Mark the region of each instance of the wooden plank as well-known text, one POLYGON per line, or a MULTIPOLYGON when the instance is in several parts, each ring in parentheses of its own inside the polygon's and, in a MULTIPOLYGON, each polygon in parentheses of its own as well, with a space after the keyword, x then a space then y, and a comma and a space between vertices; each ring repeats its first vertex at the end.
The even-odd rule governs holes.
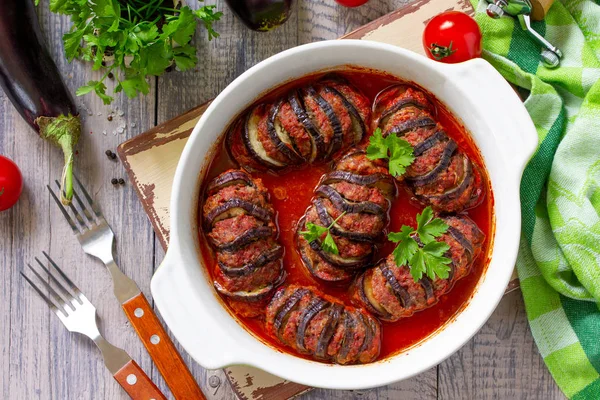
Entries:
POLYGON ((462 399, 539 399, 552 400, 565 398, 554 382, 539 353, 531 335, 521 295, 518 291, 505 296, 490 319, 468 344, 447 360, 439 365, 439 400, 462 399))

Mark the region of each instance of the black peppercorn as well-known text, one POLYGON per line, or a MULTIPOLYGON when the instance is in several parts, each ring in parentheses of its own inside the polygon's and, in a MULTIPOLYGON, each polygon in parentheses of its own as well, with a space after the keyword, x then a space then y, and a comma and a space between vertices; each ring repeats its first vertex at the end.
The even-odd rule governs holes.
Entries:
POLYGON ((115 185, 119 183, 118 179, 114 178, 112 178, 111 181, 112 184, 115 185))
POLYGON ((122 178, 121 177, 118 181, 119 184, 123 185, 125 184, 125 180, 122 178))
POLYGON ((108 121, 112 121, 113 120, 113 116, 111 115, 110 114, 107 118, 108 121))

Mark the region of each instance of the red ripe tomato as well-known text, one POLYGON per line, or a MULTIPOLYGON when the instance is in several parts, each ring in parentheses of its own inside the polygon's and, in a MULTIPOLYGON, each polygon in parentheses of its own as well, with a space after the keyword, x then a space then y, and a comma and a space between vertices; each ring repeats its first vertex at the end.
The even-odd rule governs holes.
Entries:
POLYGON ((1 211, 11 208, 17 201, 21 195, 23 184, 21 172, 15 163, 6 157, 0 156, 0 211, 1 211))
POLYGON ((481 56, 482 46, 482 35, 479 27, 476 21, 468 15, 464 13, 456 11, 448 11, 440 14, 431 19, 426 26, 423 35, 423 45, 428 57, 432 59, 446 63, 458 63, 481 56))
POLYGON ((337 3, 343 6, 348 7, 357 7, 362 5, 368 2, 370 0, 335 0, 337 3))

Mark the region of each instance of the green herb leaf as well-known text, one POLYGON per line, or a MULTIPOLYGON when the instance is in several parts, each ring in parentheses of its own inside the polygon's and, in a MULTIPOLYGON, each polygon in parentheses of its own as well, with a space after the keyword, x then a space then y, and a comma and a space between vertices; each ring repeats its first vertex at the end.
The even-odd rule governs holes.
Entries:
POLYGON ((66 58, 70 61, 77 59, 93 62, 93 69, 106 71, 99 81, 87 84, 78 90, 78 94, 96 93, 105 103, 111 103, 112 97, 106 94, 105 80, 111 71, 117 82, 114 92, 123 92, 130 97, 149 93, 148 77, 161 75, 173 64, 180 70, 192 69, 197 63, 196 47, 189 45, 200 21, 206 27, 209 40, 218 36, 213 27, 213 23, 219 20, 223 13, 215 11, 215 6, 205 6, 195 11, 185 5, 178 9, 173 8, 173 0, 50 0, 50 11, 70 16, 73 26, 63 37, 66 58))
POLYGON ((433 212, 432 208, 428 206, 419 214, 417 214, 417 229, 416 231, 422 243, 425 244, 435 241, 435 238, 439 237, 448 230, 448 225, 444 223, 444 221, 438 218, 433 219, 433 212))
POLYGON ((310 222, 306 223, 306 227, 307 231, 302 231, 300 232, 303 236, 309 243, 316 240, 319 241, 324 234, 326 235, 322 242, 320 242, 322 249, 327 252, 337 255, 339 254, 339 250, 332 235, 331 236, 330 230, 336 222, 346 214, 346 212, 342 212, 327 228, 310 222))
POLYGON ((310 242, 317 240, 319 240, 322 235, 328 232, 328 228, 318 225, 308 222, 310 223, 307 223, 305 227, 306 227, 307 231, 302 231, 300 232, 307 241, 310 242))
POLYGON ((393 252, 395 262, 397 266, 409 266, 411 275, 416 283, 426 274, 432 281, 438 277, 442 279, 447 279, 449 275, 451 260, 444 256, 450 248, 447 243, 435 240, 448 230, 448 226, 443 220, 433 217, 433 211, 430 207, 426 207, 423 212, 417 215, 417 228, 416 230, 409 226, 402 226, 401 231, 388 234, 388 239, 394 243, 398 243, 393 252), (415 240, 417 236, 419 241, 415 240))
POLYGON ((407 141, 394 134, 389 135, 384 138, 381 129, 377 128, 373 133, 369 140, 369 145, 367 148, 367 157, 372 160, 377 159, 388 159, 389 166, 388 167, 391 175, 396 177, 402 175, 406 172, 406 168, 411 165, 414 160, 413 148, 407 141))
POLYGON ((339 250, 330 232, 328 231, 326 236, 322 243, 322 247, 324 251, 337 255, 339 255, 339 250))

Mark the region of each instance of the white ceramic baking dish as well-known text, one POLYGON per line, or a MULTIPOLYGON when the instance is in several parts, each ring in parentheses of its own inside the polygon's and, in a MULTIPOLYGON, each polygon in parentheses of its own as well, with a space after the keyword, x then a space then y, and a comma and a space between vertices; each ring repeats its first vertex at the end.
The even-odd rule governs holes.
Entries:
POLYGON ((384 385, 413 376, 439 363, 463 346, 484 324, 499 302, 510 279, 517 253, 521 227, 519 192, 520 180, 524 167, 537 145, 537 136, 532 122, 517 94, 490 64, 481 59, 453 65, 442 64, 395 46, 365 41, 342 40, 319 42, 294 48, 276 55, 251 68, 235 80, 213 101, 196 126, 181 156, 174 180, 171 203, 171 230, 169 247, 165 258, 152 280, 152 294, 164 319, 177 339, 196 361, 205 368, 214 369, 236 364, 251 365, 286 379, 311 386, 340 389, 360 389, 384 385), (238 113, 258 98, 260 94, 289 80, 318 71, 344 66, 354 65, 383 71, 418 84, 430 91, 461 119, 481 151, 488 170, 495 199, 495 213, 496 225, 490 263, 467 306, 449 323, 413 348, 385 360, 366 365, 352 366, 328 365, 299 358, 279 351, 267 345, 245 330, 223 306, 209 280, 198 251, 197 216, 198 193, 206 160, 219 136, 238 113))

